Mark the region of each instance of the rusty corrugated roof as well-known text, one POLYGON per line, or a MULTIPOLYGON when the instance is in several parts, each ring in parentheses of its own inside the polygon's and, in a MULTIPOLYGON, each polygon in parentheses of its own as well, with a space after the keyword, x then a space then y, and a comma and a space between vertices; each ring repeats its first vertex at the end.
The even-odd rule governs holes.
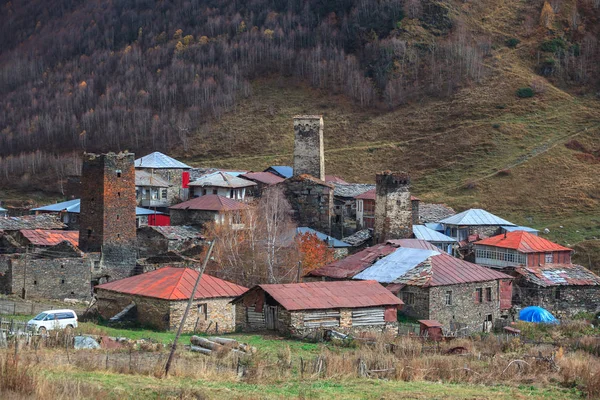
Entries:
POLYGON ((560 245, 528 232, 522 231, 514 231, 484 239, 475 243, 477 245, 483 245, 502 248, 513 249, 523 253, 547 252, 560 251, 571 251, 571 249, 560 245))
POLYGON ((380 244, 369 247, 352 255, 336 261, 325 266, 314 270, 308 273, 307 276, 311 276, 328 277, 334 279, 343 279, 350 278, 372 265, 375 261, 394 252, 398 247, 388 244, 380 244))
POLYGON ((545 264, 545 265, 534 267, 519 267, 515 269, 516 273, 522 276, 526 280, 541 287, 574 285, 579 286, 593 286, 600 285, 600 277, 584 267, 576 264, 545 264))
POLYGON ((208 194, 187 201, 170 207, 170 209, 208 210, 209 211, 229 211, 244 210, 250 208, 245 204, 229 198, 213 194, 208 194))
POLYGON ((57 216, 48 214, 42 214, 38 215, 32 215, 17 217, 6 217, 0 218, 0 230, 11 231, 15 231, 25 229, 43 229, 45 230, 62 229, 66 227, 58 218, 57 216))
POLYGON ((240 175, 240 177, 253 181, 255 181, 269 185, 272 185, 284 181, 284 178, 270 172, 250 172, 240 175))
POLYGON ((290 311, 299 310, 372 307, 383 306, 395 306, 403 304, 401 300, 376 281, 333 281, 329 282, 317 282, 282 284, 271 284, 257 285, 275 299, 281 306, 290 311))
MULTIPOLYGON (((99 285, 94 288, 101 289, 122 293, 167 300, 186 300, 190 298, 198 273, 196 270, 188 268, 163 267, 157 270, 99 285)), ((203 274, 194 299, 228 297, 237 297, 247 291, 247 288, 206 274, 203 274)))
POLYGON ((19 231, 32 245, 41 246, 53 246, 65 241, 69 241, 73 246, 78 246, 79 231, 50 230, 37 229, 33 230, 24 229, 19 231))
POLYGON ((474 282, 480 282, 501 279, 513 279, 508 275, 489 268, 487 268, 443 253, 431 258, 432 270, 432 278, 429 282, 429 286, 438 286, 474 282))
POLYGON ((403 247, 428 250, 439 251, 440 249, 431 243, 425 240, 419 239, 398 239, 394 240, 388 240, 387 244, 388 243, 397 247, 403 247))

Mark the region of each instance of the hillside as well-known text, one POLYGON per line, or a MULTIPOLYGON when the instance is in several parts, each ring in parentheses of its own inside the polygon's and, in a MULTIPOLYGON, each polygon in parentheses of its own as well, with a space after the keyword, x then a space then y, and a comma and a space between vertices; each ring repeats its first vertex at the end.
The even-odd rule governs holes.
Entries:
POLYGON ((600 236, 600 191, 597 174, 600 147, 599 92, 598 0, 564 0, 521 2, 511 0, 470 2, 423 0, 352 1, 291 1, 285 6, 264 0, 245 5, 228 1, 120 1, 34 0, 26 4, 3 2, 0 24, 3 41, 0 45, 0 185, 61 191, 56 182, 77 170, 80 151, 130 150, 140 153, 156 150, 167 151, 195 165, 261 169, 271 164, 291 163, 292 141, 291 115, 302 113, 323 113, 325 120, 327 170, 349 180, 372 181, 376 170, 405 169, 412 173, 415 191, 426 201, 443 201, 457 208, 482 206, 521 223, 550 229, 553 238, 569 244, 600 236), (533 97, 519 98, 516 93, 519 88, 531 88, 533 97))

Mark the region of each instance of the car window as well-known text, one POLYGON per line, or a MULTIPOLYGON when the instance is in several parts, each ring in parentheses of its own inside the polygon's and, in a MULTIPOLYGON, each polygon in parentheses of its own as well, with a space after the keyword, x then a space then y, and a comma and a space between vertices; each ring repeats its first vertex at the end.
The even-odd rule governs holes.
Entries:
POLYGON ((74 318, 74 317, 73 313, 67 312, 63 313, 58 313, 57 315, 57 319, 70 319, 74 318))
POLYGON ((48 315, 45 313, 42 313, 38 314, 35 318, 34 316, 33 320, 40 321, 44 320, 44 318, 48 315))
POLYGON ((46 321, 53 320, 55 316, 55 314, 47 314, 45 318, 44 317, 44 321, 46 321))

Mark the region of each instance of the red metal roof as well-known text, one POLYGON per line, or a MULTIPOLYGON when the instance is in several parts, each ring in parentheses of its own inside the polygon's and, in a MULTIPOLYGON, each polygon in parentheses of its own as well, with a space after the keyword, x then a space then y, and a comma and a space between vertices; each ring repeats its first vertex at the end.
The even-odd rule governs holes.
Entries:
MULTIPOLYGON (((186 300, 190 298, 198 273, 196 270, 188 268, 163 267, 157 270, 99 285, 94 288, 101 289, 122 293, 167 300, 186 300)), ((203 273, 199 286, 194 299, 228 297, 236 297, 246 292, 247 288, 203 273)))
POLYGON ((290 311, 316 309, 349 308, 356 308, 399 305, 404 304, 401 300, 376 281, 333 281, 329 282, 318 282, 283 284, 271 284, 259 285, 259 287, 275 299, 281 306, 290 311))
POLYGON ((600 285, 600 277, 584 267, 580 265, 572 264, 545 264, 545 265, 534 267, 519 267, 514 271, 528 281, 542 287, 571 285, 582 286, 595 286, 600 285))
POLYGON ((501 279, 513 279, 508 275, 495 270, 462 260, 444 253, 431 258, 431 278, 426 286, 439 286, 456 284, 474 282, 480 282, 501 279))
MULTIPOLYGON (((355 199, 370 200, 376 200, 376 188, 374 188, 355 197, 355 199)), ((411 195, 411 201, 419 201, 421 200, 417 197, 411 195)))
POLYGON ((206 210, 211 211, 229 211, 244 210, 250 208, 245 204, 229 198, 213 194, 209 194, 207 195, 201 196, 176 205, 170 207, 170 209, 206 210))
POLYGON ((314 276, 327 277, 335 279, 343 279, 350 278, 372 265, 375 261, 382 257, 390 254, 396 250, 397 246, 386 244, 381 244, 369 247, 352 255, 336 261, 325 266, 314 270, 306 274, 309 276, 314 276))
POLYGON ((77 231, 49 230, 43 230, 41 229, 29 230, 24 229, 19 231, 32 245, 41 246, 53 246, 65 241, 69 241, 73 246, 78 246, 79 232, 77 231))
POLYGON ((269 185, 275 184, 284 181, 284 178, 281 177, 270 172, 249 172, 240 176, 240 177, 254 181, 255 181, 269 185))
POLYGON ((558 251, 571 251, 571 249, 560 245, 525 231, 514 231, 484 239, 475 243, 477 245, 483 245, 495 247, 513 249, 523 253, 547 252, 558 251))

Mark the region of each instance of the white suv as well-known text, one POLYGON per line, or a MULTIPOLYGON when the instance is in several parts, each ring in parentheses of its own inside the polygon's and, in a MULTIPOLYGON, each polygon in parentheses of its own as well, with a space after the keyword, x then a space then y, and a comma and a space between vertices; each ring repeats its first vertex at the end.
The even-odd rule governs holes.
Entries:
POLYGON ((58 310, 51 310, 42 312, 32 319, 28 321, 27 325, 30 329, 44 333, 50 330, 61 329, 70 329, 77 328, 78 324, 77 315, 73 310, 65 309, 58 310))

